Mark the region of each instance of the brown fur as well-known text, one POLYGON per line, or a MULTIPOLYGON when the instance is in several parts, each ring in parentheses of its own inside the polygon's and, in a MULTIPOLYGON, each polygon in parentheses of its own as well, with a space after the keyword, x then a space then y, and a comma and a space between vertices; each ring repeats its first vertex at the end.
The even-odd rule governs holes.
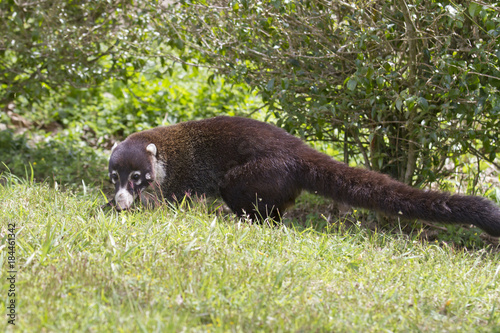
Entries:
POLYGON ((299 139, 272 125, 250 119, 234 117, 217 117, 199 121, 192 121, 166 127, 161 127, 133 134, 122 144, 120 158, 111 156, 110 162, 121 165, 124 159, 132 159, 125 152, 144 148, 152 142, 158 148, 157 158, 163 165, 166 174, 161 186, 164 198, 181 198, 187 193, 221 197, 237 215, 252 215, 277 217, 292 204, 303 189, 352 206, 366 208, 405 218, 415 218, 446 223, 472 223, 494 236, 500 236, 500 210, 493 202, 480 197, 457 195, 416 189, 394 180, 386 175, 363 169, 349 167, 309 147, 299 139))

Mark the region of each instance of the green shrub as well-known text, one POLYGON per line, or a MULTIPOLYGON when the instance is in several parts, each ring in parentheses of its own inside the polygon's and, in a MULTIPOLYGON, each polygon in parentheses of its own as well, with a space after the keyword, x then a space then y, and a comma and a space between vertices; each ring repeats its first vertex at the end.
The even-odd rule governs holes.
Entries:
POLYGON ((15 135, 9 130, 0 131, 0 171, 7 171, 19 177, 27 177, 39 181, 48 180, 66 184, 82 184, 82 181, 86 183, 101 183, 106 175, 106 159, 103 154, 88 146, 82 141, 70 136, 45 137, 42 141, 36 143, 27 135, 15 135))

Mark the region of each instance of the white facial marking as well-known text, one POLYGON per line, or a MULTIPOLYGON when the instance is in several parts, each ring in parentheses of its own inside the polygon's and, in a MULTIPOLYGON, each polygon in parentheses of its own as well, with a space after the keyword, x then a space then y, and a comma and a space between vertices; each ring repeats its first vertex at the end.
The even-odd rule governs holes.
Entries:
POLYGON ((139 185, 140 185, 142 181, 140 175, 141 177, 141 172, 139 171, 132 171, 129 176, 129 180, 133 182, 134 184, 139 185))
POLYGON ((129 209, 134 201, 135 200, 134 196, 129 193, 126 188, 122 187, 117 191, 117 192, 115 196, 115 200, 118 210, 120 210, 129 209))
POLYGON ((162 184, 166 176, 166 173, 164 163, 163 163, 155 158, 153 155, 152 162, 154 170, 155 179, 153 180, 158 184, 162 184))
POLYGON ((152 178, 152 177, 151 173, 146 173, 145 177, 147 180, 151 180, 152 178))
POLYGON ((116 179, 115 175, 117 175, 117 173, 114 169, 109 175, 109 177, 114 185, 116 183, 116 179))

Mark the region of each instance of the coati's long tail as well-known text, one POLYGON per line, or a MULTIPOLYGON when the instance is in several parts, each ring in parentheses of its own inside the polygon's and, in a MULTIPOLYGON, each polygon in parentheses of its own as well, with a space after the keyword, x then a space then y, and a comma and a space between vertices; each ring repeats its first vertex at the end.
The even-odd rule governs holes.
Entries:
POLYGON ((304 189, 329 197, 337 201, 353 206, 375 210, 391 215, 452 224, 463 223, 473 224, 495 237, 500 237, 500 208, 491 201, 482 197, 458 195, 453 195, 443 192, 420 190, 399 182, 386 175, 363 169, 349 167, 343 163, 334 160, 325 155, 315 151, 309 151, 305 159, 304 181, 302 185, 304 189))

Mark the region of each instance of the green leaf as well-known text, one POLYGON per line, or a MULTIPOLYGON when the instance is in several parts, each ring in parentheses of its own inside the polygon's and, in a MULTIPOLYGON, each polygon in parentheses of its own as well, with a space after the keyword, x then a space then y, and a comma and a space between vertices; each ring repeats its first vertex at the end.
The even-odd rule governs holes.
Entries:
POLYGON ((271 92, 273 90, 274 86, 275 79, 273 78, 270 80, 269 81, 266 86, 266 91, 271 92))
POLYGON ((382 76, 378 76, 376 80, 377 84, 380 89, 383 88, 385 82, 385 78, 382 76))
POLYGON ((350 78, 347 84, 347 88, 351 91, 354 91, 358 83, 356 79, 354 78, 350 78))
POLYGON ((427 111, 429 107, 428 101, 424 97, 420 97, 418 100, 418 103, 423 110, 427 111))
POLYGON ((473 2, 471 2, 469 6, 469 13, 472 18, 473 18, 480 12, 482 8, 483 7, 478 4, 473 2))
POLYGON ((397 110, 401 111, 401 110, 403 103, 402 99, 399 98, 396 100, 396 104, 395 102, 397 110))
POLYGON ((289 87, 289 79, 286 77, 281 79, 281 85, 283 90, 287 90, 289 87))

